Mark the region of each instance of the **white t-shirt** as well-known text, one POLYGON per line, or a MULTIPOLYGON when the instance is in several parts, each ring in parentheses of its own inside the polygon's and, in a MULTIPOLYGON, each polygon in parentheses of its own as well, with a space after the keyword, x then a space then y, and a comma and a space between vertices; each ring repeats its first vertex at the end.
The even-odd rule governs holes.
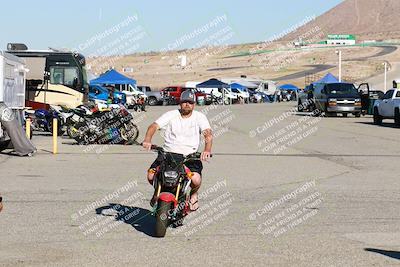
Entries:
POLYGON ((163 147, 165 151, 187 155, 198 151, 200 142, 200 137, 202 132, 207 129, 211 129, 210 125, 206 116, 202 113, 197 111, 193 111, 191 116, 187 118, 183 118, 178 110, 173 110, 165 113, 159 118, 154 122, 164 131, 164 135, 163 135, 165 142, 163 147))

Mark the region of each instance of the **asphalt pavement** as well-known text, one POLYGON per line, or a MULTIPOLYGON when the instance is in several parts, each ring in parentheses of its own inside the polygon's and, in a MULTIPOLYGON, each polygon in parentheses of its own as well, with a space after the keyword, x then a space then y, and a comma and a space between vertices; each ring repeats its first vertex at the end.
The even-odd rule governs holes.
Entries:
MULTIPOLYGON (((398 266, 400 262, 400 217, 399 213, 400 191, 400 155, 399 130, 389 120, 382 126, 373 125, 371 117, 326 118, 294 113, 294 103, 284 103, 197 107, 205 110, 213 127, 215 135, 213 150, 214 156, 209 163, 204 163, 203 182, 201 190, 200 210, 187 216, 183 227, 169 229, 165 238, 153 238, 154 219, 150 213, 149 200, 153 190, 145 178, 146 170, 157 155, 142 150, 139 146, 81 146, 66 137, 59 138, 59 155, 51 154, 51 136, 42 134, 32 137, 39 152, 32 158, 22 158, 0 153, 0 193, 3 197, 4 208, 0 215, 0 266, 239 266, 398 266)), ((164 112, 177 107, 150 107, 148 112, 135 115, 142 137, 148 125, 164 112)), ((162 144, 158 133, 153 143, 162 144)))

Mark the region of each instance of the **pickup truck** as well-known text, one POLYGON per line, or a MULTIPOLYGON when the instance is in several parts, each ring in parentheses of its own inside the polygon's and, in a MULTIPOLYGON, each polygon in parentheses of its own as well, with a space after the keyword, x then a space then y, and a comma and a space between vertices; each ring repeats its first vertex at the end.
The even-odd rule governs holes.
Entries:
POLYGON ((393 119, 396 125, 400 126, 400 89, 391 89, 386 92, 382 99, 376 100, 374 104, 373 118, 374 124, 381 125, 383 119, 393 119))
POLYGON ((205 102, 207 103, 212 100, 210 95, 200 91, 200 90, 193 88, 189 88, 178 86, 170 86, 161 90, 161 95, 165 98, 173 99, 175 101, 173 101, 169 103, 175 102, 176 104, 179 103, 181 94, 185 91, 188 90, 192 90, 195 92, 196 100, 200 97, 204 97, 205 102))
POLYGON ((147 96, 148 105, 153 106, 157 105, 162 104, 163 99, 161 93, 157 91, 152 91, 150 87, 148 86, 137 86, 137 89, 143 93, 147 96))

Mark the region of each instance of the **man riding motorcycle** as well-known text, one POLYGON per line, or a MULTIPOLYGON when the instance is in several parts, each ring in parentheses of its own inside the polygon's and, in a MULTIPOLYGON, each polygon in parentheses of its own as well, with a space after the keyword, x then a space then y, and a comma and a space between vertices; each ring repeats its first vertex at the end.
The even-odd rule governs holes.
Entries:
MULTIPOLYGON (((190 208, 193 212, 198 209, 198 191, 201 185, 202 178, 201 176, 203 167, 201 161, 206 161, 211 157, 212 141, 212 131, 209 123, 206 117, 202 112, 194 111, 195 103, 195 94, 190 90, 186 90, 181 94, 180 103, 180 109, 167 112, 164 114, 148 127, 142 146, 147 150, 150 150, 152 145, 151 141, 156 131, 160 129, 165 130, 163 137, 165 142, 163 147, 165 151, 184 155, 186 156, 197 151, 200 144, 200 134, 204 135, 205 143, 205 147, 199 160, 189 162, 185 165, 190 169, 193 174, 191 178, 192 188, 190 202, 190 208)), ((150 167, 148 171, 147 178, 150 184, 153 184, 155 170, 160 164, 160 160, 158 157, 150 167)), ((155 194, 151 201, 151 205, 157 202, 157 198, 155 194)))

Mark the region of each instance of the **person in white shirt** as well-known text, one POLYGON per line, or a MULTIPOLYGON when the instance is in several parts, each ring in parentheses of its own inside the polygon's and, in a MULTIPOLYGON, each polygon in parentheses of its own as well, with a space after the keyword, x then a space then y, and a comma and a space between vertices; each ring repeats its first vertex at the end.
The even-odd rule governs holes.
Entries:
MULTIPOLYGON (((206 161, 211 157, 212 141, 212 131, 208 120, 204 114, 194 110, 195 104, 195 95, 191 90, 187 90, 182 93, 180 100, 180 109, 167 112, 164 114, 148 127, 143 143, 145 149, 150 150, 152 145, 151 141, 156 131, 160 129, 165 130, 163 137, 165 142, 163 147, 165 151, 185 155, 185 156, 198 151, 200 143, 200 134, 204 135, 205 146, 201 156, 201 160, 187 162, 185 165, 192 171, 194 175, 191 179, 192 190, 191 195, 190 207, 192 211, 197 210, 199 206, 198 203, 198 191, 201 185, 201 173, 203 168, 202 161, 206 161)), ((147 178, 150 184, 153 184, 154 174, 154 170, 160 163, 159 159, 155 159, 148 172, 147 178)), ((154 204, 157 196, 153 196, 151 203, 154 204)))

